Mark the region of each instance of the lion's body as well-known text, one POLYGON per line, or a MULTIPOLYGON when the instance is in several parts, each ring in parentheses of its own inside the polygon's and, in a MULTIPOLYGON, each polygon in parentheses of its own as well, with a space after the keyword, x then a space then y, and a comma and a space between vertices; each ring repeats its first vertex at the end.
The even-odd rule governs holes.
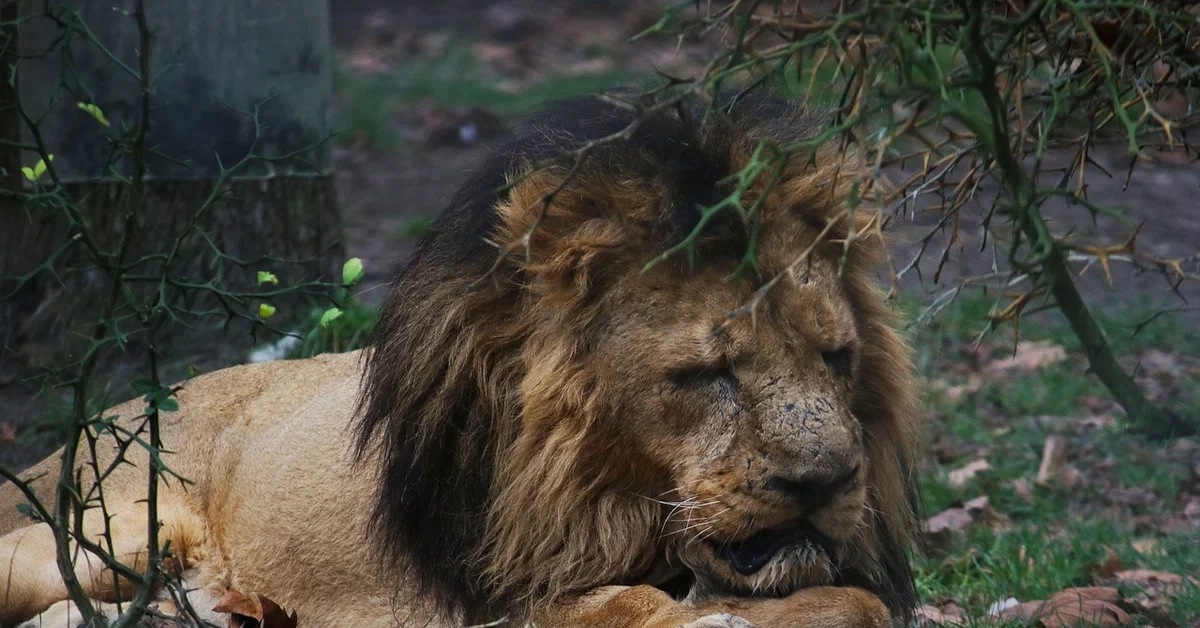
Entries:
MULTIPOLYGON (((696 268, 681 257, 646 265, 698 225, 699 209, 728 195, 730 175, 751 161, 758 139, 786 142, 811 136, 821 123, 776 101, 750 99, 701 124, 695 108, 658 114, 627 141, 595 145, 580 169, 559 165, 522 177, 532 164, 622 130, 634 119, 629 111, 592 100, 541 118, 488 163, 440 215, 393 286, 367 353, 230 368, 184 383, 178 412, 164 414, 165 463, 192 484, 169 482, 159 498, 162 537, 186 562, 188 582, 215 597, 226 591, 260 594, 300 614, 302 626, 443 625, 535 618, 539 625, 656 628, 760 625, 799 628, 879 626, 906 615, 915 601, 907 550, 913 521, 911 459, 918 418, 908 350, 893 330, 872 270, 883 249, 873 214, 845 212, 858 162, 828 145, 788 165, 769 189, 765 170, 742 198, 760 212, 756 228, 727 216, 714 219, 695 243, 696 268), (759 234, 752 268, 744 264, 751 230, 759 234), (496 263, 496 244, 517 243, 496 263)), ((65 598, 48 527, 11 518, 20 497, 10 485, 0 495, 0 563, 10 565, 9 589, 0 589, 0 621, 17 620, 65 598)), ((140 570, 135 554, 146 547, 145 459, 104 483, 119 554, 140 570)), ((85 579, 92 597, 114 597, 110 575, 85 579)), ((132 420, 142 409, 133 401, 116 409, 132 420)), ((95 538, 103 525, 94 514, 83 526, 95 538)), ((58 473, 54 458, 32 471, 58 473)), ((48 477, 37 486, 44 497, 53 493, 48 477)))
MULTIPOLYGON (((269 592, 269 598, 304 617, 306 626, 392 626, 392 595, 403 593, 403 583, 383 577, 365 539, 375 482, 372 472, 354 468, 350 425, 360 380, 358 352, 230 368, 191 380, 179 393, 180 412, 163 414, 163 441, 170 470, 192 481, 188 487, 169 481, 158 497, 163 538, 186 561, 191 586, 203 585, 214 601, 227 588, 248 592, 269 592)), ((0 551, 13 575, 6 595, 0 592, 0 621, 29 616, 66 597, 53 560, 53 543, 45 526, 29 526, 12 505, 24 501, 12 484, 1 487, 0 551), (43 551, 30 552, 32 542, 43 551)), ((104 485, 106 497, 129 552, 145 551, 145 511, 138 503, 146 493, 146 456, 135 447, 128 456, 137 466, 123 466, 104 485)), ((44 475, 38 486, 41 496, 52 495, 58 460, 52 457, 23 474, 29 477, 44 475)), ((98 577, 91 597, 108 599, 112 581, 98 577)), ((137 416, 144 405, 138 400, 114 408, 124 417, 137 416)), ((93 535, 101 530, 98 510, 85 517, 85 525, 93 535)), ((101 466, 112 458, 112 448, 100 449, 101 466)), ((80 580, 89 581, 82 566, 80 580)))

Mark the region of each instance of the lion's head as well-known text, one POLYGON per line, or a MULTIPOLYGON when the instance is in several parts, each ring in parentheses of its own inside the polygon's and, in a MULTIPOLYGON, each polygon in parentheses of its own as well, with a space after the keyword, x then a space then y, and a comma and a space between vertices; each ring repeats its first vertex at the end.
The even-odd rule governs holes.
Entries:
MULTIPOLYGON (((600 585, 688 579, 692 594, 780 595, 821 582, 854 584, 876 592, 901 614, 915 598, 907 552, 913 522, 911 460, 918 417, 908 349, 894 331, 873 272, 883 247, 872 212, 845 210, 858 163, 831 145, 789 163, 761 204, 761 224, 745 226, 732 211, 715 215, 695 243, 693 264, 683 252, 645 270, 646 264, 691 233, 702 213, 730 193, 729 175, 747 163, 761 138, 784 142, 812 136, 822 122, 769 99, 757 98, 697 123, 686 107, 646 120, 628 140, 596 145, 578 169, 567 162, 528 174, 529 166, 627 128, 634 114, 594 100, 574 103, 535 120, 459 192, 420 243, 385 304, 368 366, 360 423, 360 447, 383 458, 374 531, 393 565, 412 574, 441 611, 468 619, 525 614, 547 600, 600 585), (533 237, 494 268, 500 246, 529 234, 533 237)), ((741 200, 747 208, 757 201, 753 189, 741 200)))

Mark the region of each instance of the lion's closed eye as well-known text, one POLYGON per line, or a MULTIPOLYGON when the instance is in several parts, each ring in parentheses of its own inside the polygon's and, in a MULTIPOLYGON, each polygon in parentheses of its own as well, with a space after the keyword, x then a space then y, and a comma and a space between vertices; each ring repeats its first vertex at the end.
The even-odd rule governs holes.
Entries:
POLYGON ((684 367, 672 370, 669 374, 669 379, 673 387, 677 390, 688 390, 707 391, 716 388, 723 393, 736 394, 739 386, 738 380, 731 368, 721 365, 709 364, 684 367))
POLYGON ((822 352, 822 359, 832 375, 841 378, 850 376, 852 373, 854 357, 853 351, 849 345, 847 345, 835 350, 822 352))

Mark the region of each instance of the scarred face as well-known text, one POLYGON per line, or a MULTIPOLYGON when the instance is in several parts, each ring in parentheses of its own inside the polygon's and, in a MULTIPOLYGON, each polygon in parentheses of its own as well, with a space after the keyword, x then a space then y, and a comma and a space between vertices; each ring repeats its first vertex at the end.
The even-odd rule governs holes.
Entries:
POLYGON ((815 258, 800 274, 786 275, 764 294, 749 282, 727 281, 731 268, 711 268, 678 278, 661 271, 628 277, 616 286, 623 312, 602 322, 604 336, 591 359, 605 372, 617 397, 641 402, 623 404, 615 414, 615 428, 650 468, 642 472, 660 492, 644 496, 659 501, 666 512, 658 541, 669 557, 694 573, 693 595, 723 593, 783 595, 799 588, 835 581, 840 554, 866 524, 868 504, 863 428, 850 409, 859 338, 850 304, 840 290, 835 261, 815 258))

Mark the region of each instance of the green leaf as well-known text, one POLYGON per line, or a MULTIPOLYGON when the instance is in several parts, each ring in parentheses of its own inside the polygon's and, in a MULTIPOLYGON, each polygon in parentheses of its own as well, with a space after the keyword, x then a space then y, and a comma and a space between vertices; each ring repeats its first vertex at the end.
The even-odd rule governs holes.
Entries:
POLYGON ((257 280, 259 285, 267 284, 276 285, 279 283, 278 277, 274 274, 268 271, 257 271, 257 280))
POLYGON ((77 107, 90 115, 105 127, 110 126, 110 123, 102 111, 97 105, 91 103, 87 103, 80 101, 82 102, 77 102, 77 107))
POLYGON ((258 310, 259 317, 263 319, 267 319, 273 316, 276 312, 277 308, 270 304, 266 303, 260 303, 258 310))
POLYGON ((342 270, 342 283, 347 286, 355 284, 361 280, 364 274, 364 267, 361 259, 356 257, 346 261, 342 270))
POLYGON ((324 311, 321 316, 318 323, 319 327, 326 327, 334 320, 341 316, 343 311, 335 306, 324 311))
POLYGON ((54 158, 54 155, 50 154, 47 159, 41 159, 32 167, 22 167, 21 170, 25 177, 32 182, 37 182, 47 170, 48 166, 48 162, 52 162, 54 158))
POLYGON ((165 398, 157 401, 157 408, 161 411, 173 412, 178 411, 179 408, 177 400, 173 398, 165 398))

